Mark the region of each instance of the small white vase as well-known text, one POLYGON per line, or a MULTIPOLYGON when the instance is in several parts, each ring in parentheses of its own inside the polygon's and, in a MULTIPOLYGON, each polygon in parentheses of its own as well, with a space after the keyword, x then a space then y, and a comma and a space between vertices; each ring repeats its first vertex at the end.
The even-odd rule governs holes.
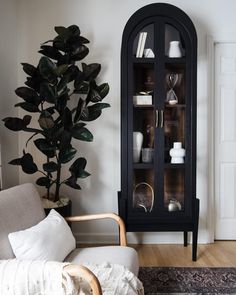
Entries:
POLYGON ((169 153, 171 157, 171 163, 175 164, 179 164, 184 163, 185 151, 185 150, 186 149, 182 148, 182 143, 180 142, 174 142, 173 147, 174 148, 170 149, 170 152, 169 153))
POLYGON ((140 161, 141 149, 142 149, 143 139, 143 134, 140 132, 133 132, 133 162, 136 163, 140 161))
POLYGON ((169 49, 168 56, 171 58, 178 58, 182 57, 182 55, 180 47, 180 42, 178 41, 171 41, 169 45, 169 49))

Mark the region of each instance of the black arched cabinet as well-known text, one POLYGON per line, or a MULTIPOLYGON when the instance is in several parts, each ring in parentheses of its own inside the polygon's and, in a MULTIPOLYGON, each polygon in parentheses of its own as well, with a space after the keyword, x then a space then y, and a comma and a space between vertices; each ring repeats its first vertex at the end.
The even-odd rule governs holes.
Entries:
POLYGON ((193 244, 192 259, 196 261, 199 211, 199 201, 196 197, 196 82, 197 60, 197 38, 194 26, 189 17, 180 9, 172 5, 161 3, 147 5, 140 9, 131 16, 126 25, 123 33, 121 55, 121 190, 118 194, 119 213, 125 221, 127 231, 139 232, 152 231, 182 231, 184 235, 184 245, 187 246, 187 238, 188 232, 193 232, 193 244))

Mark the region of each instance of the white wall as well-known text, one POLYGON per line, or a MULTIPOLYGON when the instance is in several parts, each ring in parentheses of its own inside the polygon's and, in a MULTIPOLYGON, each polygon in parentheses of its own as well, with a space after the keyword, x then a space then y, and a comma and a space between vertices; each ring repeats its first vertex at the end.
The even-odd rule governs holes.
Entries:
POLYGON ((8 116, 16 116, 17 111, 12 106, 18 101, 14 91, 17 86, 17 14, 17 0, 1 0, 0 9, 0 39, 1 37, 0 46, 0 90, 0 137, 3 177, 3 189, 18 184, 19 180, 19 176, 18 169, 8 164, 11 159, 18 157, 18 134, 5 128, 2 119, 8 116))
MULTIPOLYGON (((77 24, 81 28, 82 34, 91 41, 88 62, 100 62, 102 66, 101 80, 109 82, 111 89, 108 101, 111 105, 110 109, 104 110, 103 116, 94 123, 90 123, 90 130, 95 134, 94 143, 77 143, 80 153, 88 159, 88 169, 93 175, 81 182, 83 190, 79 192, 65 188, 64 193, 70 195, 73 200, 73 209, 75 214, 111 211, 117 212, 117 192, 120 188, 120 54, 122 31, 128 19, 136 10, 145 5, 154 2, 146 0, 102 0, 98 1, 92 0, 21 0, 19 10, 19 24, 18 63, 24 61, 36 63, 39 57, 37 53, 40 43, 49 39, 54 36, 53 29, 54 25, 64 25, 77 24)), ((206 36, 219 31, 236 31, 236 20, 235 16, 236 4, 235 0, 200 0, 196 1, 182 0, 164 1, 173 4, 184 10, 189 15, 196 27, 198 36, 198 127, 197 184, 197 196, 201 199, 200 218, 200 229, 199 242, 209 242, 209 235, 207 227, 208 193, 208 168, 207 164, 208 150, 207 118, 208 114, 206 36)), ((113 240, 115 227, 104 223, 94 223, 83 226, 80 231, 76 226, 73 231, 80 232, 80 241, 96 241, 105 236, 108 241, 113 240)), ((182 242, 182 233, 173 234, 167 233, 147 234, 129 235, 130 241, 157 242, 182 242)), ((27 175, 20 173, 20 182, 30 181, 33 179, 27 175)), ((24 83, 24 75, 19 70, 19 83, 24 83)), ((24 142, 24 137, 20 138, 20 147, 24 142)))

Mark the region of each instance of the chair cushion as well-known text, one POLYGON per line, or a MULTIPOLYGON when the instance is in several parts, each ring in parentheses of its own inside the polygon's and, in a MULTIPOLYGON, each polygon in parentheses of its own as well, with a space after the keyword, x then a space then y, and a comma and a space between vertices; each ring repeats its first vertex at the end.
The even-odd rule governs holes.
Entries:
POLYGON ((57 261, 62 262, 69 253, 76 248, 76 242, 71 230, 64 218, 56 211, 52 209, 47 217, 36 225, 30 228, 23 230, 11 233, 8 236, 14 253, 17 259, 22 260, 36 260, 57 261))
POLYGON ((0 192, 0 259, 10 259, 15 257, 12 250, 8 237, 9 233, 25 229, 31 227, 35 225, 39 222, 45 218, 45 214, 40 197, 34 185, 29 183, 27 183, 4 190, 0 192))
POLYGON ((104 262, 108 262, 112 264, 118 264, 123 265, 135 275, 138 276, 139 265, 137 252, 133 248, 129 247, 117 246, 103 246, 99 247, 77 248, 65 258, 65 262, 70 262, 74 264, 81 264, 85 263, 100 264, 104 262))

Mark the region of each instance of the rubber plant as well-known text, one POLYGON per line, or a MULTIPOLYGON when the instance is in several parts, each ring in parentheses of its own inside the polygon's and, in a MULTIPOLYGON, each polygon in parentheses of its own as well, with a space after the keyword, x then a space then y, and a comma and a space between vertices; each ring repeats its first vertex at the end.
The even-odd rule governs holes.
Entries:
POLYGON ((103 109, 109 107, 109 104, 101 102, 109 91, 109 86, 107 83, 97 84, 96 80, 101 69, 101 65, 97 63, 88 64, 80 62, 80 67, 76 64, 85 58, 90 51, 86 45, 89 41, 81 35, 79 27, 74 24, 66 28, 61 26, 54 28, 57 34, 55 38, 46 42, 41 45, 39 52, 42 56, 39 61, 37 67, 27 63, 22 63, 23 71, 28 75, 26 79, 25 86, 17 88, 14 93, 23 100, 14 106, 19 107, 29 113, 22 118, 14 117, 8 117, 3 119, 5 126, 12 131, 24 131, 30 134, 24 149, 22 157, 10 161, 9 164, 15 165, 19 165, 25 173, 29 174, 40 173, 40 177, 36 179, 36 184, 46 188, 46 196, 56 203, 60 202, 60 189, 62 185, 66 185, 74 189, 80 190, 81 188, 78 182, 78 178, 85 178, 90 175, 85 169, 87 161, 84 157, 76 157, 77 150, 73 145, 73 139, 89 142, 93 141, 93 135, 87 128, 87 123, 97 119, 101 114, 103 109), (32 155, 27 150, 27 146, 30 141, 33 141, 34 145, 39 152, 45 155, 45 161, 42 165, 42 169, 36 164, 32 155), (61 171, 64 165, 73 160, 68 170, 66 179, 62 179, 62 175, 61 171), (36 119, 38 122, 36 128, 32 123, 36 119))

